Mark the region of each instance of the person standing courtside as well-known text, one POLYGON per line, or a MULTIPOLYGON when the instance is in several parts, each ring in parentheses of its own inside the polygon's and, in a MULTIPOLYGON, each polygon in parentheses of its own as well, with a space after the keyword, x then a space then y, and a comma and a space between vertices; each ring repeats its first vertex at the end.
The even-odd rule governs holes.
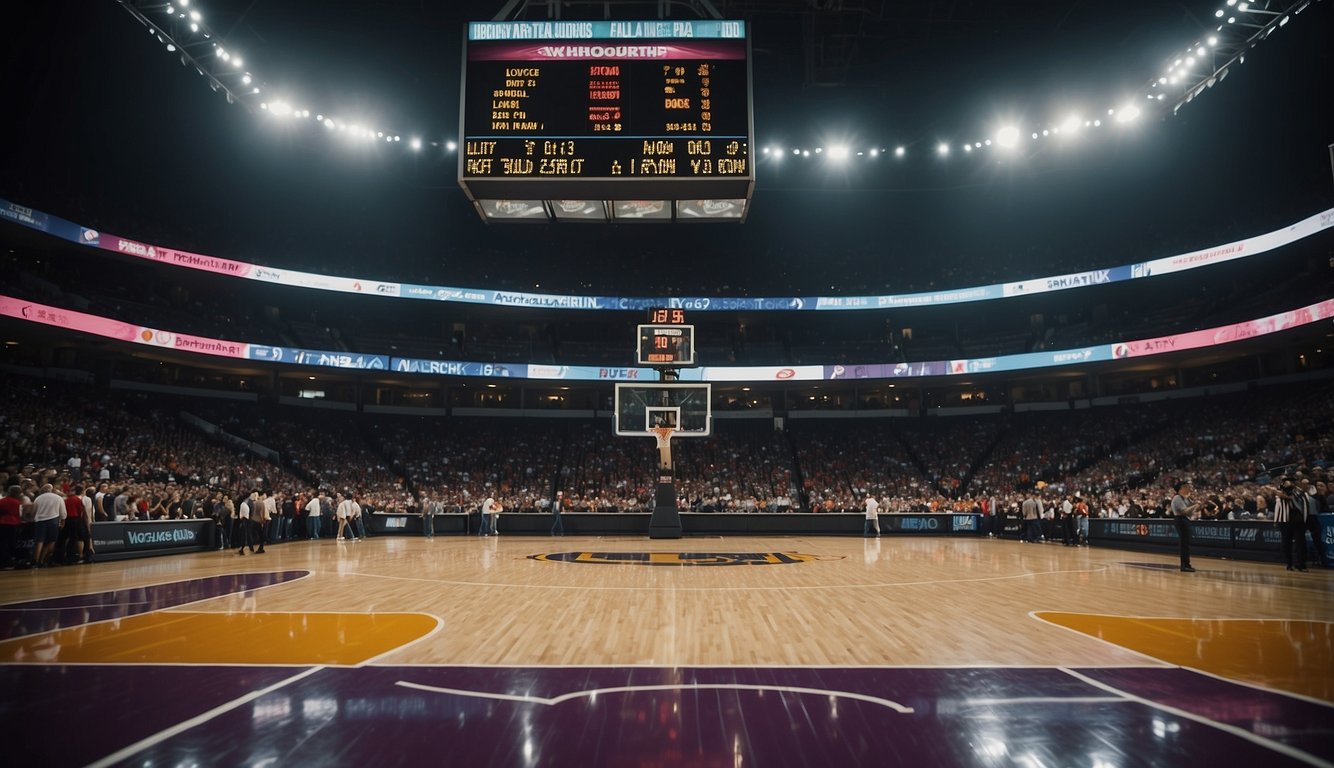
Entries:
POLYGON ((335 537, 336 541, 342 542, 344 539, 344 535, 351 509, 351 503, 350 499, 345 498, 342 493, 335 494, 335 516, 337 520, 337 528, 335 537))
POLYGON ((481 524, 479 535, 498 535, 498 530, 496 526, 500 509, 500 504, 492 497, 488 496, 483 502, 481 506, 481 524))
POLYGON ((23 496, 21 485, 11 485, 7 490, 6 496, 0 500, 0 569, 7 569, 14 566, 14 554, 24 513, 31 510, 31 503, 23 496))
POLYGON ((33 568, 47 567, 55 549, 66 515, 65 499, 57 494, 51 484, 41 486, 41 493, 34 500, 34 510, 33 568))
POLYGON ((1305 505, 1299 505, 1294 498, 1294 487, 1290 480, 1285 478, 1277 492, 1272 507, 1274 523, 1280 531, 1281 547, 1285 559, 1286 571, 1307 571, 1305 559, 1305 505))
POLYGON ((1295 498, 1299 496, 1305 515, 1305 529, 1302 535, 1302 547, 1305 548, 1305 533, 1310 534, 1317 560, 1323 568, 1331 568, 1321 537, 1320 516, 1323 499, 1316 496, 1309 478, 1302 477, 1297 480, 1295 491, 1295 498))
POLYGON ((563 491, 557 491, 555 498, 552 504, 552 509, 554 520, 550 535, 557 536, 563 536, 564 530, 562 517, 563 495, 563 491))
POLYGON ((238 544, 237 555, 244 555, 247 545, 254 552, 251 528, 252 502, 253 493, 243 499, 236 509, 233 542, 238 544))
POLYGON ((307 518, 306 523, 310 540, 317 540, 320 538, 322 517, 322 509, 321 505, 324 500, 324 493, 322 491, 317 495, 312 495, 312 497, 307 503, 305 507, 307 518))
POLYGON ((873 528, 876 538, 881 535, 879 523, 879 503, 872 494, 868 494, 865 500, 865 519, 863 531, 864 537, 868 537, 873 528))
POLYGON ((433 537, 434 531, 434 518, 437 511, 437 503, 424 495, 421 500, 420 512, 423 536, 428 538, 433 537))
POLYGON ((1040 518, 1044 511, 1042 502, 1030 492, 1026 496, 1022 504, 1022 513, 1024 529, 1021 540, 1026 542, 1035 543, 1041 539, 1041 525, 1040 518))
POLYGON ((1191 551, 1191 533, 1190 522, 1196 515, 1201 504, 1190 502, 1191 485, 1185 481, 1177 485, 1177 494, 1172 498, 1170 506, 1179 540, 1180 568, 1181 572, 1196 572, 1190 563, 1191 551))

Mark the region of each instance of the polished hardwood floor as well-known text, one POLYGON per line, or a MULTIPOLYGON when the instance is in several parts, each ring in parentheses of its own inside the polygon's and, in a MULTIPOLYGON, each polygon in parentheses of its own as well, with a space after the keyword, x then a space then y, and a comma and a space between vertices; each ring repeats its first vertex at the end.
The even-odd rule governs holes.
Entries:
MULTIPOLYGON (((333 692, 383 685, 396 696, 481 697, 541 709, 584 686, 628 692, 690 691, 694 707, 719 688, 738 698, 740 723, 775 716, 745 691, 858 696, 857 702, 892 699, 918 712, 932 696, 933 726, 950 733, 938 690, 1021 688, 983 700, 1049 702, 1102 709, 1126 702, 1194 728, 1203 744, 1209 727, 1221 730, 1267 759, 1329 766, 1334 746, 1334 572, 1291 573, 1276 565, 1196 558, 1197 573, 1179 573, 1172 557, 1106 549, 1072 548, 981 538, 696 538, 380 537, 358 542, 289 542, 243 558, 229 551, 0 574, 0 676, 29 696, 45 693, 52 670, 75 669, 106 688, 98 709, 126 698, 125 675, 179 675, 187 687, 195 670, 226 668, 252 682, 225 686, 137 740, 121 730, 58 764, 204 754, 225 765, 251 758, 216 743, 202 723, 234 716, 240 698, 252 708, 322 679, 333 692), (1193 710, 1190 697, 1223 685, 1231 699, 1254 702, 1295 736, 1283 738, 1244 715, 1209 712, 1207 691, 1193 710), (941 679, 906 685, 904 676, 929 671, 941 679), (870 688, 850 694, 842 676, 870 688), (579 669, 578 684, 555 681, 579 669), (565 693, 532 694, 547 684, 565 693)), ((998 748, 1011 758, 1025 750, 1066 765, 1060 742, 1022 730, 990 740, 985 750, 905 753, 891 762, 997 765, 998 748)), ((550 733, 525 753, 469 753, 468 760, 557 764, 579 752, 550 733)), ((654 728, 635 730, 617 721, 615 741, 635 765, 664 748, 654 728)), ((791 764, 821 764, 839 752, 815 738, 773 753, 791 764)), ((1176 764, 1176 753, 1127 745, 1105 765, 1176 764)), ((295 725, 277 711, 256 734, 280 758, 295 725)), ((727 751, 760 759, 773 742, 727 751)), ((325 755, 336 763, 357 752, 344 744, 325 755)), ((706 727, 697 738, 703 751, 719 736, 706 727)), ((425 699, 440 713, 456 711, 437 699, 425 699)), ((469 706, 458 705, 478 722, 491 722, 469 706)), ((659 765, 715 764, 684 759, 659 765)))

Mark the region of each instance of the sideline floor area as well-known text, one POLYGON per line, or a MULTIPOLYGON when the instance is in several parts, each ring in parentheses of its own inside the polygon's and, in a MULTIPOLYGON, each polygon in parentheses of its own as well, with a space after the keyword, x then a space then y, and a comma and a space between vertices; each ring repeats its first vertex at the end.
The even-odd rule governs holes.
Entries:
POLYGON ((16 762, 50 765, 362 765, 366 764, 739 766, 868 764, 1009 766, 1334 765, 1334 572, 1289 573, 1279 566, 1196 558, 1197 574, 1179 573, 1172 558, 1104 549, 1076 549, 983 539, 692 538, 444 537, 289 543, 257 556, 211 553, 0 574, 0 712, 16 762))

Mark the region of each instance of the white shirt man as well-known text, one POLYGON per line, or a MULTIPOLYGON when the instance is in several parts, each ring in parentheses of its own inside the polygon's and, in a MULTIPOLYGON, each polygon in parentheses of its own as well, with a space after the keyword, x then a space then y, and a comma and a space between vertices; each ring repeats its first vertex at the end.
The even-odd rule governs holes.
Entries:
POLYGON ((489 526, 488 532, 492 535, 499 535, 497 525, 499 513, 502 507, 493 497, 487 497, 480 508, 485 519, 484 523, 489 526))
POLYGON ((59 538, 60 530, 67 513, 63 497, 56 493, 51 485, 47 484, 41 487, 41 492, 34 501, 34 515, 33 552, 32 561, 35 567, 45 567, 53 554, 56 542, 59 538))
MULTIPOLYGON (((335 509, 335 515, 338 522, 338 528, 336 534, 336 539, 340 542, 344 540, 344 533, 353 514, 353 507, 354 503, 350 497, 341 497, 335 509)), ((353 539, 356 540, 355 529, 353 539)))
POLYGON ((321 517, 322 513, 321 503, 323 498, 323 494, 313 496, 305 505, 305 511, 307 515, 307 532, 310 539, 318 539, 320 536, 321 517))
POLYGON ((879 510, 879 502, 871 495, 867 495, 865 502, 865 512, 864 535, 869 535, 870 530, 874 529, 876 537, 880 535, 880 529, 878 520, 879 510))

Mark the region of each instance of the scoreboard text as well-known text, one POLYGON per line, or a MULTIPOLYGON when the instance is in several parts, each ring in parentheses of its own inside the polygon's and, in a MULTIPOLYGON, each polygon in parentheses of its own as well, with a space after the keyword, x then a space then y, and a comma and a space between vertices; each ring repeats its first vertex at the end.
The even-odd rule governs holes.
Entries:
POLYGON ((745 21, 664 21, 476 22, 469 25, 463 86, 461 179, 745 179, 753 177, 750 134, 750 80, 745 21))

